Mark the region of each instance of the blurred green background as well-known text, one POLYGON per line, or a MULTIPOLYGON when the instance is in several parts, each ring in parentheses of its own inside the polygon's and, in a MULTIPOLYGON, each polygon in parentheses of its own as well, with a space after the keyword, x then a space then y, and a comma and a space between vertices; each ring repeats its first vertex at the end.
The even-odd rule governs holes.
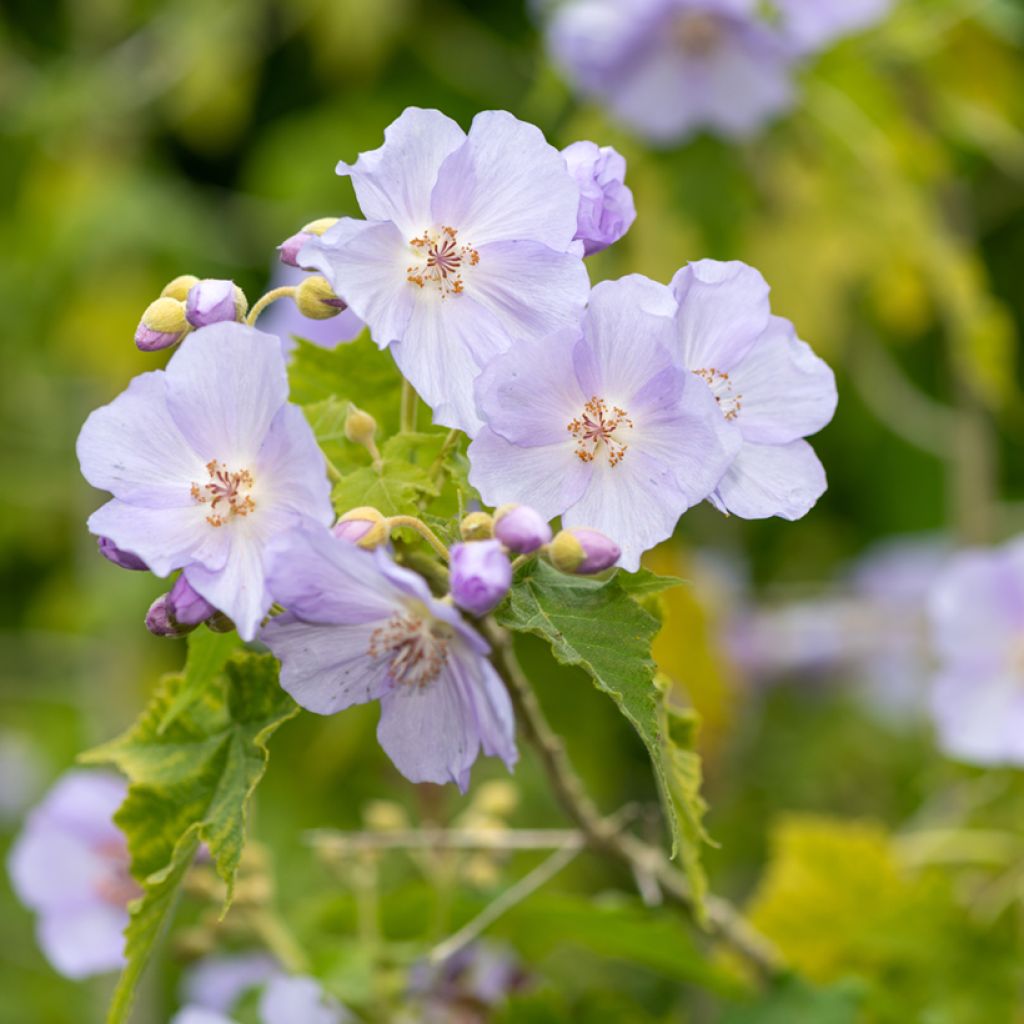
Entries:
MULTIPOLYGON (((0 816, 5 850, 25 808, 83 749, 113 735, 136 715, 158 674, 181 664, 182 645, 148 636, 141 620, 161 581, 117 569, 99 557, 83 520, 103 499, 78 477, 73 441, 85 416, 162 357, 138 353, 131 340, 142 310, 176 274, 234 278, 253 300, 267 283, 278 242, 315 217, 358 213, 349 184, 333 176, 335 162, 379 145, 384 127, 408 105, 439 107, 466 125, 479 109, 503 108, 538 124, 557 147, 585 137, 623 152, 640 217, 625 240, 589 262, 593 281, 637 271, 665 281, 690 258, 741 258, 757 266, 773 286, 773 304, 837 370, 841 399, 837 419, 813 442, 831 477, 828 495, 802 523, 727 521, 706 507, 685 516, 676 541, 652 554, 650 566, 694 581, 669 597, 657 659, 701 711, 710 830, 720 846, 707 854, 714 889, 746 904, 818 994, 797 986, 759 999, 746 994, 718 954, 703 959, 672 911, 643 910, 628 878, 587 856, 497 927, 535 979, 529 994, 494 1012, 506 1020, 971 1023, 1024 1022, 1024 787, 1016 772, 978 772, 945 761, 930 736, 920 667, 898 712, 873 689, 862 659, 810 673, 788 664, 766 675, 727 642, 737 621, 849 596, 850 565, 881 539, 927 534, 954 543, 992 543, 1024 530, 1019 330, 1024 322, 1024 10, 1009 0, 905 0, 879 29, 841 43, 802 72, 798 108, 752 143, 733 147, 707 137, 657 153, 571 94, 547 61, 537 21, 523 0, 8 0, 0 10, 0 308, 4 313, 0 470, 0 816), (1006 854, 931 858, 912 835, 930 826, 997 833, 1006 854)), ((299 935, 313 937, 317 970, 339 994, 355 999, 380 986, 397 992, 416 944, 454 924, 521 873, 531 860, 440 866, 427 882, 399 856, 376 866, 386 942, 359 935, 361 880, 313 855, 302 833, 313 826, 359 827, 382 798, 402 805, 411 823, 451 821, 475 807, 471 796, 405 785, 375 745, 372 707, 323 721, 307 714, 281 729, 258 801, 253 833, 272 850, 281 905, 299 935)), ((532 662, 552 717, 604 808, 657 800, 643 751, 609 703, 538 650, 532 662)), ((77 986, 57 978, 34 947, 31 919, 0 880, 0 1022, 83 1023, 102 1020, 107 980, 77 986)), ((501 813, 518 826, 565 824, 529 757, 515 777, 519 804, 501 813)), ((136 1019, 166 1022, 188 952, 179 941, 151 974, 136 1019)), ((785 617, 765 620, 769 638, 784 631, 785 617)), ((849 621, 807 627, 842 634, 849 621)), ((481 764, 475 780, 499 777, 481 764)))

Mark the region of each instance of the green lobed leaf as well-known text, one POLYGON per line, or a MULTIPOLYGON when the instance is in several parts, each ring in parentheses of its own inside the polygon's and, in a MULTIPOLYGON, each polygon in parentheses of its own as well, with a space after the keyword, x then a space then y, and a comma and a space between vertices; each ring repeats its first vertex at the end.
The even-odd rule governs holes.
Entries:
POLYGON ((681 747, 674 741, 661 691, 656 684, 650 646, 660 626, 657 618, 630 596, 634 592, 648 595, 673 584, 668 580, 662 586, 652 574, 644 572, 633 578, 619 572, 604 581, 564 575, 544 561, 534 560, 520 570, 508 600, 497 613, 500 624, 515 632, 535 634, 548 642, 557 661, 584 669, 599 689, 610 696, 633 727, 649 752, 673 837, 673 856, 679 854, 692 889, 697 912, 702 914, 707 882, 700 864, 700 844, 706 837, 700 823, 704 808, 699 796, 699 762, 693 748, 681 747))
POLYGON ((226 910, 231 901, 234 879, 244 843, 248 801, 265 770, 268 756, 267 741, 280 724, 299 710, 278 683, 276 662, 270 655, 236 654, 175 718, 168 716, 188 684, 185 674, 165 677, 137 722, 118 738, 81 756, 84 762, 114 764, 129 780, 129 794, 114 819, 126 836, 133 873, 144 893, 130 905, 130 920, 126 933, 126 964, 116 989, 108 1018, 109 1024, 121 1024, 128 1016, 137 982, 168 919, 180 884, 200 843, 206 843, 217 871, 227 886, 226 910))
POLYGON ((240 646, 240 638, 236 632, 219 633, 206 629, 199 629, 189 634, 187 642, 188 649, 183 682, 166 710, 158 728, 158 733, 163 733, 178 716, 195 702, 224 670, 229 658, 240 646))

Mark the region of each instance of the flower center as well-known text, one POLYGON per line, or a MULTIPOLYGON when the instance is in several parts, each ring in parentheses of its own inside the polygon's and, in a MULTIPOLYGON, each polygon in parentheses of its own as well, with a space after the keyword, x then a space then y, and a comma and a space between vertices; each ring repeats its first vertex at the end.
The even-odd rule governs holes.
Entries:
POLYGON ((389 659, 389 674, 395 683, 422 688, 437 679, 446 663, 448 651, 448 638, 441 632, 443 626, 429 622, 424 618, 411 613, 406 615, 396 614, 372 632, 367 653, 371 659, 389 659))
POLYGON ((726 420, 730 421, 735 420, 741 410, 743 396, 735 392, 729 374, 713 368, 692 371, 707 383, 726 420))
POLYGON ((210 514, 205 518, 211 526, 220 527, 234 516, 246 516, 256 508, 255 503, 250 493, 253 487, 253 477, 248 469, 231 471, 217 460, 211 460, 206 466, 209 477, 208 482, 201 484, 193 482, 191 486, 191 496, 196 503, 210 506, 210 514))
POLYGON ((672 24, 671 35, 677 48, 686 56, 698 58, 707 56, 718 48, 723 36, 722 26, 718 18, 705 12, 693 11, 680 14, 672 24))
POLYGON ((457 230, 445 225, 439 231, 427 230, 420 236, 411 240, 410 244, 422 261, 407 268, 407 280, 421 288, 434 286, 444 299, 451 293, 460 294, 465 286, 462 275, 464 266, 475 266, 479 261, 479 253, 468 244, 459 244, 457 230))
POLYGON ((110 905, 119 908, 125 908, 129 902, 142 894, 141 888, 130 873, 128 853, 122 842, 114 841, 97 847, 97 852, 106 862, 107 871, 94 883, 94 891, 99 898, 110 905))
POLYGON ((586 403, 581 414, 567 425, 567 429, 576 441, 576 455, 582 462, 591 463, 602 448, 607 452, 609 464, 614 467, 621 462, 629 446, 622 438, 622 434, 635 426, 626 411, 618 407, 609 407, 604 399, 594 396, 586 403))

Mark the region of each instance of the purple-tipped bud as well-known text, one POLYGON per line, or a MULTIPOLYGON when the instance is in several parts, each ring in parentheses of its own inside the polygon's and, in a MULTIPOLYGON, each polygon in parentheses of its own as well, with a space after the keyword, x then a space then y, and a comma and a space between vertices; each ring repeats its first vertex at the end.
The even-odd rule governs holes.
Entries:
POLYGON ((101 554, 110 561, 121 568, 138 571, 143 570, 148 570, 148 566, 135 554, 121 550, 107 537, 97 537, 98 547, 101 554))
POLYGON ((548 549, 548 555, 553 565, 561 571, 579 575, 589 575, 601 572, 614 566, 621 556, 621 549, 617 544, 599 531, 589 528, 580 527, 561 531, 555 536, 548 549))
POLYGON ((181 341, 190 328, 185 313, 185 304, 180 300, 167 296, 162 296, 151 303, 144 313, 135 334, 135 343, 141 351, 155 351, 173 346, 181 341))
POLYGON ((182 574, 175 582, 170 592, 156 599, 151 606, 146 617, 146 628, 155 635, 172 638, 179 638, 194 630, 199 624, 217 614, 217 610, 196 592, 182 574))
POLYGON ((374 523, 369 520, 352 519, 337 522, 332 529, 332 533, 336 538, 356 544, 373 528, 374 523))
POLYGON ((512 572, 509 560, 500 542, 497 539, 455 544, 450 550, 450 588, 452 598, 459 607, 477 616, 486 615, 506 596, 512 581, 512 572))
POLYGON ((347 512, 336 522, 332 530, 335 537, 368 549, 376 548, 388 540, 390 533, 386 520, 380 511, 372 507, 358 507, 347 512))
POLYGON ((298 255, 303 246, 313 238, 321 235, 337 222, 337 218, 321 218, 305 225, 302 229, 285 240, 278 248, 282 262, 293 267, 300 267, 298 260, 298 255))
POLYGON ((214 323, 238 321, 244 317, 247 305, 244 295, 232 281, 219 279, 205 279, 198 282, 189 290, 186 302, 186 317, 192 328, 201 328, 214 323))
POLYGON ((637 217, 632 192, 624 183, 626 168, 625 159, 611 147, 599 147, 593 142, 581 141, 572 144, 562 151, 570 172, 580 189, 577 230, 575 239, 583 241, 586 257, 605 249, 624 235, 637 217))
POLYGON ((506 505, 496 510, 494 517, 494 535, 509 550, 518 554, 530 554, 551 541, 552 531, 548 523, 531 507, 519 505, 506 505))

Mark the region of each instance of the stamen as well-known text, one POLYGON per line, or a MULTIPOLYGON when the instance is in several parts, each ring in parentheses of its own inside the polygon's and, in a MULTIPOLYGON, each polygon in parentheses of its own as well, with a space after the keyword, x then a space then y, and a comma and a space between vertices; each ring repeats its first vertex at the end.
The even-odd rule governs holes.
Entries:
POLYGON ((713 368, 693 370, 693 372, 704 380, 711 390, 726 420, 731 421, 737 417, 742 408, 743 395, 735 393, 729 374, 713 368))
POLYGON ((457 229, 444 225, 439 232, 428 230, 409 242, 424 258, 424 265, 407 267, 407 280, 421 288, 434 285, 445 299, 450 294, 461 294, 464 288, 462 272, 464 266, 476 266, 479 261, 479 253, 469 245, 457 243, 457 229))
POLYGON ((403 615, 397 614, 372 632, 367 653, 371 659, 389 658, 389 675, 395 683, 423 688, 438 678, 447 660, 449 638, 442 633, 444 627, 413 614, 403 615))
POLYGON ((706 57, 717 49, 722 39, 723 31, 720 21, 713 15, 698 11, 691 11, 679 14, 672 27, 672 37, 679 50, 687 56, 695 58, 706 57))
POLYGON ((253 486, 253 478, 248 468, 232 472, 217 460, 211 460, 206 466, 210 479, 204 484, 192 483, 190 492, 193 500, 200 504, 210 504, 211 513, 205 518, 211 526, 218 527, 223 526, 231 517, 247 515, 255 509, 255 503, 249 492, 253 486))
POLYGON ((581 461, 587 463, 592 462, 602 446, 606 449, 610 466, 614 468, 622 461, 629 446, 615 434, 619 431, 635 427, 625 410, 618 407, 609 409, 604 399, 595 396, 590 399, 583 408, 582 414, 567 425, 567 429, 577 441, 576 454, 581 461))

